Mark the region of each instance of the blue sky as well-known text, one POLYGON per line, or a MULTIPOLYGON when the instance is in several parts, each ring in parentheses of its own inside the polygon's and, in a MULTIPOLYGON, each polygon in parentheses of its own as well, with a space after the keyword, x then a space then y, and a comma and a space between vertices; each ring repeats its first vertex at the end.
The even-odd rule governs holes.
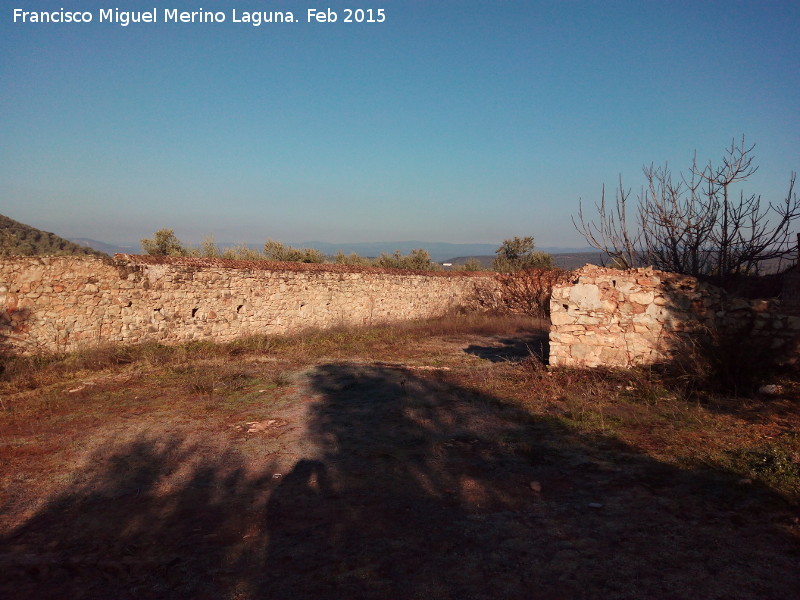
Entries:
POLYGON ((580 198, 591 203, 622 174, 627 185, 639 189, 642 164, 669 162, 675 171, 687 169, 695 148, 701 161, 718 160, 733 138, 755 142, 759 170, 743 190, 777 201, 786 193, 791 171, 800 169, 800 2, 518 2, 514 1, 272 2, 208 0, 204 2, 0 0, 0 213, 57 234, 116 242, 135 241, 162 227, 174 228, 180 238, 193 243, 212 232, 218 241, 260 242, 269 237, 290 242, 314 240, 337 242, 416 240, 494 243, 515 235, 533 235, 540 246, 585 246, 570 222, 580 198), (120 25, 98 22, 99 9, 150 10, 156 5, 161 19, 164 8, 223 11, 226 23, 163 23, 120 25), (59 10, 92 11, 91 24, 13 24, 13 10, 59 10), (293 11, 300 23, 252 25, 231 23, 232 11, 293 11), (386 10, 385 23, 342 23, 347 6, 386 10), (306 23, 306 9, 330 7, 340 15, 337 23, 306 23))

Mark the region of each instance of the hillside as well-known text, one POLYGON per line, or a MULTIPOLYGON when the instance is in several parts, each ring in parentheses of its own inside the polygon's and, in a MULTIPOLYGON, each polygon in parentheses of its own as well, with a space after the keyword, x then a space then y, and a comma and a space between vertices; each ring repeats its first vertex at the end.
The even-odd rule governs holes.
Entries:
POLYGON ((129 254, 138 254, 142 252, 141 246, 139 245, 132 246, 130 245, 126 246, 111 244, 89 238, 69 238, 70 241, 83 247, 87 247, 109 255, 113 255, 118 253, 129 254))
POLYGON ((493 253, 498 244, 462 243, 429 242, 414 240, 411 241, 377 242, 335 243, 312 241, 290 244, 299 247, 316 249, 329 256, 334 256, 338 251, 347 254, 354 253, 364 257, 377 257, 383 253, 390 254, 398 250, 403 254, 409 254, 413 249, 421 248, 427 250, 434 262, 441 262, 449 256, 493 253))
POLYGON ((85 255, 106 256, 106 254, 90 248, 73 243, 52 233, 43 231, 17 221, 0 214, 0 256, 68 255, 85 255))
MULTIPOLYGON (((579 268, 587 264, 594 264, 599 266, 608 265, 611 261, 611 259, 599 252, 574 252, 572 253, 552 253, 554 265, 559 268, 569 270, 579 268)), ((456 266, 465 264, 469 260, 476 260, 485 268, 490 269, 492 265, 495 255, 475 255, 471 256, 460 256, 448 259, 444 261, 456 266)))

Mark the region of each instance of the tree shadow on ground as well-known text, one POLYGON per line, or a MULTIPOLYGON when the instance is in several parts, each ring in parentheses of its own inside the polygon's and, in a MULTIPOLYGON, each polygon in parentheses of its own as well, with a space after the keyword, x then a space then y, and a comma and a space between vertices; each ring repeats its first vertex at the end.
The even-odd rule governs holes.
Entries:
POLYGON ((498 344, 489 346, 471 345, 464 349, 464 352, 495 363, 504 362, 520 362, 534 355, 546 365, 549 357, 549 340, 547 332, 539 334, 516 337, 505 337, 497 340, 498 344))
POLYGON ((453 598, 790 598, 800 586, 798 538, 788 531, 791 514, 784 503, 764 489, 739 486, 725 474, 680 469, 660 463, 605 435, 579 435, 551 419, 532 416, 493 397, 463 389, 441 372, 422 377, 406 369, 370 365, 326 364, 312 370, 308 386, 317 399, 309 404, 305 437, 315 448, 298 455, 291 471, 275 479, 272 467, 248 468, 248 456, 235 447, 198 461, 196 448, 176 436, 148 438, 98 452, 66 490, 0 541, 0 595, 17 598, 453 598))

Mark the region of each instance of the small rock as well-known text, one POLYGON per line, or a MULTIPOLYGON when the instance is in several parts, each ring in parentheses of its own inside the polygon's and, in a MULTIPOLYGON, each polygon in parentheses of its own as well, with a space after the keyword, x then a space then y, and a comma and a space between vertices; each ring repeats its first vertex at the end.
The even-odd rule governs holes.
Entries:
POLYGON ((276 427, 281 427, 285 425, 285 422, 280 422, 276 419, 270 419, 265 421, 257 422, 247 422, 245 425, 248 427, 247 434, 264 432, 271 428, 276 427))
POLYGON ((783 391, 783 386, 775 384, 768 384, 760 387, 758 392, 762 394, 771 396, 780 395, 783 391))
POLYGON ((593 502, 588 504, 588 507, 596 509, 599 509, 603 507, 604 505, 601 503, 593 502))
POLYGON ((533 492, 537 493, 541 493, 542 489, 542 484, 538 481, 531 481, 530 483, 530 487, 533 492))
POLYGON ((282 474, 278 473, 276 473, 272 475, 272 478, 277 480, 282 478, 282 474))

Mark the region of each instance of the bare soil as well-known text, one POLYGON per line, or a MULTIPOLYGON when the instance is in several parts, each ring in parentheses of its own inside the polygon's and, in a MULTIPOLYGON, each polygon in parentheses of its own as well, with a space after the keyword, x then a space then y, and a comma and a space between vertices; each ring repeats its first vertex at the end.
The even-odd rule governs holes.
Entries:
POLYGON ((86 371, 25 390, 5 390, 0 415, 0 598, 292 598, 578 599, 583 598, 795 598, 800 590, 800 510, 785 493, 761 481, 743 478, 714 459, 732 448, 796 432, 800 417, 794 391, 769 402, 738 404, 732 409, 626 398, 637 392, 624 385, 613 401, 570 396, 571 373, 536 370, 527 356, 546 347, 541 331, 519 328, 501 335, 477 332, 388 335, 325 356, 269 353, 201 360, 175 366, 126 365, 95 372, 86 371))

